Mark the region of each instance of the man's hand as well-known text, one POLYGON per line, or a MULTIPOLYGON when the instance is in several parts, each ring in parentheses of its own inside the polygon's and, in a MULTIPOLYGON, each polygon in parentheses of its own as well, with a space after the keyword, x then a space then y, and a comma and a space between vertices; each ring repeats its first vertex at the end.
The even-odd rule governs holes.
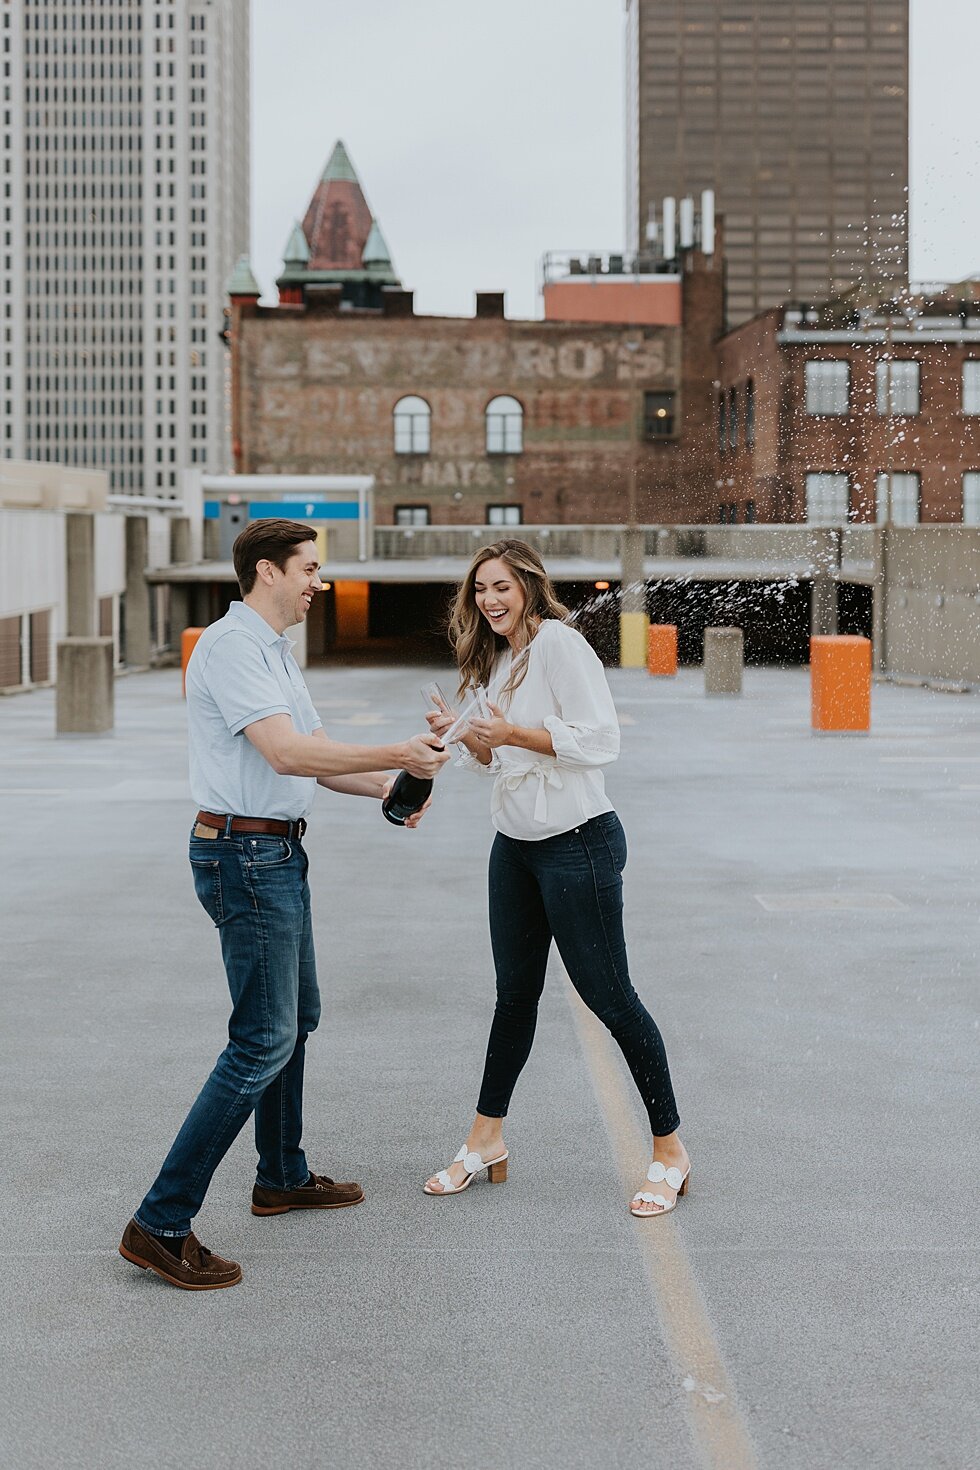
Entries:
MULTIPOLYGON (((433 802, 431 794, 421 808, 406 819, 403 825, 407 828, 413 829, 417 827, 433 802)), ((381 794, 382 801, 387 798, 394 784, 394 777, 385 784, 381 794)))
POLYGON ((405 744, 402 765, 411 775, 424 779, 432 779, 437 775, 439 770, 450 758, 434 734, 412 736, 405 744))
POLYGON ((490 703, 491 719, 484 719, 476 717, 470 720, 468 728, 477 740, 492 750, 500 746, 514 743, 515 727, 506 720, 497 706, 490 703))

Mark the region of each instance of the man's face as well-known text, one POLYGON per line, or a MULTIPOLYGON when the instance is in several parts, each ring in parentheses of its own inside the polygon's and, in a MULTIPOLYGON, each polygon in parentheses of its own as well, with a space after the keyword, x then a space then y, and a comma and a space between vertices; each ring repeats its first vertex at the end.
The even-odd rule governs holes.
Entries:
POLYGON ((303 622, 308 614, 314 595, 323 588, 319 575, 318 549, 312 540, 298 546, 281 572, 275 567, 276 576, 277 596, 285 626, 292 626, 303 622))

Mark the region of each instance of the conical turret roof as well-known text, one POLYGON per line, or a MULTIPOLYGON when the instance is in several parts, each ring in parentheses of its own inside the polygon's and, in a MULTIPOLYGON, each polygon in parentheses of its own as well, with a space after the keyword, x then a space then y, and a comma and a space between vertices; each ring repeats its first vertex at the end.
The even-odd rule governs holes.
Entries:
POLYGON ((362 254, 363 265, 370 270, 392 270, 392 264, 390 252, 382 232, 376 220, 374 220, 362 254))
POLYGON ((257 298, 261 295, 261 290, 252 271, 248 255, 243 253, 239 258, 233 271, 226 285, 226 293, 230 296, 253 296, 257 298))
POLYGON ((322 182, 349 182, 360 185, 357 176, 342 140, 337 140, 322 175, 322 182))
POLYGON ((283 254, 283 261, 286 266, 306 266, 310 260, 310 249, 301 226, 297 220, 294 224, 283 254))
POLYGON ((277 285, 294 289, 320 285, 369 283, 372 287, 399 286, 386 241, 372 214, 344 144, 339 140, 334 146, 308 206, 301 226, 296 225, 289 237, 283 257, 283 270, 277 285))
POLYGON ((362 254, 370 233, 373 219, 359 181, 342 142, 337 141, 312 198, 303 221, 303 231, 310 250, 309 269, 313 271, 361 270, 362 254))

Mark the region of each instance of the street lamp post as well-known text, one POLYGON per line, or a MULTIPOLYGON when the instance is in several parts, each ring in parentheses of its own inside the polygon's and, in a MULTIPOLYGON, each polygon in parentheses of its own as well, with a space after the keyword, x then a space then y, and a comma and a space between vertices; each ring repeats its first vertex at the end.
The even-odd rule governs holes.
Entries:
POLYGON ((886 317, 884 338, 886 371, 887 467, 881 472, 884 483, 884 514, 879 522, 878 485, 876 480, 875 489, 874 567, 872 635, 873 649, 873 665, 876 671, 883 674, 887 672, 888 564, 890 533, 892 524, 893 466, 895 447, 893 424, 892 368, 894 343, 892 315, 890 309, 886 317))

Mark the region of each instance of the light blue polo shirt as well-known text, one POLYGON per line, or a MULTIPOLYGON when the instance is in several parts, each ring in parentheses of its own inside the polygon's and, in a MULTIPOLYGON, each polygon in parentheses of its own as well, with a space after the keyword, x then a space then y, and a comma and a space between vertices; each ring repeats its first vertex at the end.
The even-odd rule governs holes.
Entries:
POLYGON ((191 795, 200 809, 219 814, 293 820, 310 815, 316 791, 316 778, 279 775, 244 735, 245 727, 270 715, 287 714, 298 732, 307 736, 322 725, 292 652, 293 641, 275 631, 256 610, 238 600, 232 603, 226 615, 203 631, 188 663, 186 677, 191 795))

